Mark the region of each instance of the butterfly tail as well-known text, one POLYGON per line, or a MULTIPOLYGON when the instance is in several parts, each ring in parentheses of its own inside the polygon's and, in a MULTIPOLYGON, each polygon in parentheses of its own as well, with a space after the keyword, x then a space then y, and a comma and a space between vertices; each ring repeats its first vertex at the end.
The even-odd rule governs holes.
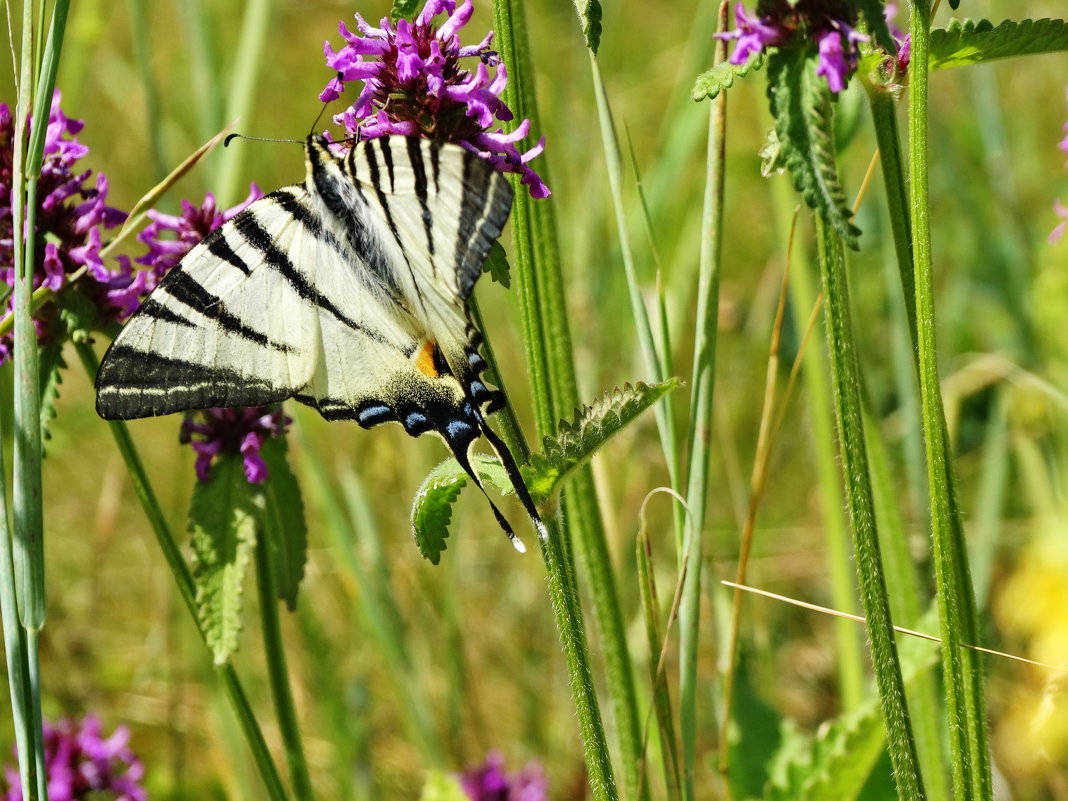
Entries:
POLYGON ((526 486, 516 461, 505 443, 487 423, 484 416, 479 415, 480 430, 489 442, 507 473, 518 498, 534 524, 540 538, 544 541, 548 536, 548 532, 542 520, 534 502, 526 486))
POLYGON ((451 447, 455 459, 483 493, 493 512, 499 524, 509 538, 516 550, 522 553, 526 551, 526 547, 516 534, 503 514, 489 496, 480 478, 470 462, 468 450, 470 446, 468 442, 468 448, 451 447))

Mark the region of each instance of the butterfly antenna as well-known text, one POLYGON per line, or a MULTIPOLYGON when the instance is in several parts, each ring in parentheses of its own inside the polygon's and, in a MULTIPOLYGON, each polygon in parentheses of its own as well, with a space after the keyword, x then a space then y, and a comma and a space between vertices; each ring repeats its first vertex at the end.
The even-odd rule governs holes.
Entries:
POLYGON ((228 147, 231 141, 236 138, 254 141, 278 143, 282 143, 305 144, 302 140, 279 138, 269 138, 249 136, 239 133, 230 133, 224 140, 223 147, 228 147))
POLYGON ((490 428, 484 416, 479 414, 480 427, 483 434, 489 442, 507 473, 518 498, 534 524, 539 536, 544 542, 548 537, 548 530, 543 522, 523 479, 517 463, 503 440, 490 428))
POLYGON ((526 547, 516 534, 503 514, 489 496, 482 482, 470 462, 468 452, 454 447, 453 456, 482 492, 492 509, 499 524, 509 538, 516 550, 525 554, 526 547))

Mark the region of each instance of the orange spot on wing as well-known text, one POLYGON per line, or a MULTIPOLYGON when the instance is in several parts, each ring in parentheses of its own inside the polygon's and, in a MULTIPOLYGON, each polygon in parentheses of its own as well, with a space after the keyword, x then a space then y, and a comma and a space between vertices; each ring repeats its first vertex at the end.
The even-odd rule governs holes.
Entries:
POLYGON ((438 378, 439 374, 435 366, 436 341, 431 340, 426 340, 413 358, 416 369, 425 375, 430 378, 438 378))

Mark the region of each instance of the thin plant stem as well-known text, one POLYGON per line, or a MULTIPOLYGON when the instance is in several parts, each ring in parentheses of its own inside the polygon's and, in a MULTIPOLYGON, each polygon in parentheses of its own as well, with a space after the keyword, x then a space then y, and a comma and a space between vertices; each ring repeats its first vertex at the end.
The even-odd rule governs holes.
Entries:
POLYGON ((979 655, 959 649, 961 637, 978 645, 975 603, 951 465, 940 387, 935 338, 935 310, 928 179, 928 60, 931 11, 928 0, 914 0, 911 6, 911 39, 912 47, 909 98, 909 193, 915 292, 916 338, 931 517, 932 539, 943 658, 954 793, 958 801, 992 798, 992 789, 981 663, 979 655))
MULTIPOLYGON (((592 476, 587 465, 572 479, 565 502, 572 513, 560 519, 546 521, 548 538, 538 538, 546 568, 550 597, 570 677, 591 787, 596 801, 618 798, 606 737, 596 696, 571 556, 571 531, 576 531, 591 577, 590 584, 605 646, 611 695, 616 710, 624 715, 620 722, 625 744, 639 728, 624 629, 592 476)), ((517 180, 513 224, 519 293, 538 432, 550 433, 559 415, 577 404, 577 385, 572 358, 553 208, 551 202, 535 204, 517 180)), ((517 119, 531 119, 536 127, 537 114, 523 6, 510 0, 496 0, 494 7, 496 45, 510 71, 504 98, 517 119)), ((637 770, 637 749, 625 747, 629 769, 637 770)), ((541 167, 543 180, 549 181, 545 166, 541 167)))
POLYGON ((925 797, 905 696, 904 685, 893 629, 876 525, 859 390, 860 376, 851 322, 843 245, 837 234, 817 214, 816 226, 820 263, 826 301, 826 322, 835 410, 846 489, 847 506, 852 524, 858 577, 887 735, 887 743, 899 796, 906 801, 918 801, 925 797))
MULTIPOLYGON (((723 91, 710 103, 706 160, 706 182, 702 208, 700 249, 689 431, 690 454, 687 475, 686 501, 689 512, 683 538, 676 545, 679 563, 687 563, 679 615, 679 701, 683 767, 683 798, 690 801, 696 797, 695 774, 697 763, 697 663, 700 627, 702 558, 712 435, 714 386, 717 344, 721 255, 722 251, 728 92, 723 91)), ((726 31, 730 24, 729 3, 725 0, 720 4, 718 30, 726 31)), ((726 60, 726 42, 717 39, 714 64, 726 60)))
POLYGON ((257 583, 261 626, 268 678, 277 719, 289 767, 295 798, 299 801, 310 801, 314 798, 298 720, 290 687, 289 674, 280 624, 279 603, 268 546, 262 539, 255 546, 257 583))
MULTIPOLYGON (((141 504, 187 609, 199 628, 196 610, 195 585, 180 549, 171 531, 125 423, 121 421, 110 421, 111 430, 130 477, 136 495, 141 504)), ((270 801, 288 801, 288 797, 257 721, 233 665, 229 661, 217 667, 225 691, 240 725, 268 795, 270 801)), ((76 350, 90 380, 94 379, 99 369, 99 361, 89 342, 74 342, 76 350)))

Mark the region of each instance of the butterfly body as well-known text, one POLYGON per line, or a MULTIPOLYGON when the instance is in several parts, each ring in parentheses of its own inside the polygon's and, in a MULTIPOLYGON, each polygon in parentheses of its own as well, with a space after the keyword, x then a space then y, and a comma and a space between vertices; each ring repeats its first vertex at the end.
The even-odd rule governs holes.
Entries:
MULTIPOLYGON (((507 468, 526 509, 541 531, 540 521, 509 452, 484 421, 502 399, 480 379, 486 366, 478 351, 482 336, 469 320, 466 304, 493 240, 499 236, 510 211, 513 189, 489 164, 459 147, 416 138, 386 137, 359 143, 343 156, 335 156, 324 138, 311 135, 305 145, 307 176, 303 184, 282 188, 258 200, 196 245, 164 279, 125 326, 106 353, 96 380, 98 414, 109 419, 129 419, 200 408, 262 405, 292 398, 315 408, 328 420, 350 419, 367 428, 389 421, 399 422, 413 437, 429 431, 439 434, 479 486, 467 454, 474 440, 484 432, 507 468)), ((494 506, 499 522, 512 533, 494 506)))

